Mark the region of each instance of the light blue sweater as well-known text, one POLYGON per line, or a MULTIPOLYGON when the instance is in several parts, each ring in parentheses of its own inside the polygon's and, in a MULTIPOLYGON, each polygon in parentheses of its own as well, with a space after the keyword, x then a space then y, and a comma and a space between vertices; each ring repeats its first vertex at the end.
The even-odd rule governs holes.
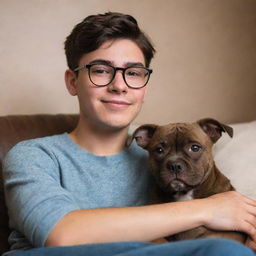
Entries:
POLYGON ((133 206, 144 205, 148 203, 150 180, 147 162, 147 152, 139 147, 134 143, 126 150, 118 154, 110 156, 98 156, 88 153, 73 142, 66 133, 65 134, 25 141, 18 144, 10 150, 5 159, 3 172, 6 197, 10 220, 10 227, 13 231, 9 239, 12 249, 20 249, 43 246, 49 233, 53 227, 63 216, 72 211, 80 209, 133 206))

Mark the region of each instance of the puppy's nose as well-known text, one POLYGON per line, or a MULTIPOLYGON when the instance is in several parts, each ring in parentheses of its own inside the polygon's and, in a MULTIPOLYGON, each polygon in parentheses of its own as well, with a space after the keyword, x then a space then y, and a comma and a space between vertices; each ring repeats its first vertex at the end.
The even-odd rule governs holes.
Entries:
POLYGON ((166 164, 168 171, 169 169, 172 173, 177 174, 184 170, 185 168, 185 164, 181 161, 170 161, 166 164))

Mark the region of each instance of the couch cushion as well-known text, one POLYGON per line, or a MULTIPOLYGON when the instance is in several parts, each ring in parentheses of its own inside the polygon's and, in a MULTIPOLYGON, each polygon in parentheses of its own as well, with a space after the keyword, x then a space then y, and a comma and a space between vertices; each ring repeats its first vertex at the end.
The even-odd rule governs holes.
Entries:
POLYGON ((53 115, 44 114, 40 115, 28 115, 4 116, 0 117, 0 256, 3 252, 8 250, 8 242, 7 240, 10 232, 8 228, 8 219, 7 210, 5 205, 4 198, 2 175, 2 161, 5 155, 10 148, 20 141, 35 138, 41 137, 68 132, 72 131, 76 125, 78 121, 78 115, 73 115, 63 114, 53 115))
POLYGON ((255 179, 256 173, 256 119, 255 121, 244 123, 231 124, 234 130, 234 136, 235 137, 231 138, 224 133, 223 136, 216 144, 214 148, 215 161, 217 165, 224 174, 228 177, 235 188, 241 193, 256 200, 256 177, 255 179))

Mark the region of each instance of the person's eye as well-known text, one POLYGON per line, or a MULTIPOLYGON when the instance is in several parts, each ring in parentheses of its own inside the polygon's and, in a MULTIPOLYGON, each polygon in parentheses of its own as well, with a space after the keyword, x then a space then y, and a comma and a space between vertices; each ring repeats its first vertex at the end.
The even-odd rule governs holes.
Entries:
POLYGON ((110 73, 110 69, 108 67, 100 66, 93 66, 91 69, 91 73, 94 74, 98 75, 97 74, 101 75, 108 74, 110 73))
POLYGON ((133 69, 131 69, 127 70, 126 75, 130 76, 131 77, 142 77, 143 75, 143 71, 137 68, 138 69, 135 68, 133 69))

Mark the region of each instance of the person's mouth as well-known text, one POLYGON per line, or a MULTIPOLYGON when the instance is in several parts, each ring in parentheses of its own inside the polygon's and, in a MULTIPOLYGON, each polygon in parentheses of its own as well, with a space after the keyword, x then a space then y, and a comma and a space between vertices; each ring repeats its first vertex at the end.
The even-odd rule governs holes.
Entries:
POLYGON ((127 101, 119 100, 106 100, 104 99, 100 101, 104 102, 103 103, 109 106, 118 107, 126 107, 131 105, 131 103, 127 101))

